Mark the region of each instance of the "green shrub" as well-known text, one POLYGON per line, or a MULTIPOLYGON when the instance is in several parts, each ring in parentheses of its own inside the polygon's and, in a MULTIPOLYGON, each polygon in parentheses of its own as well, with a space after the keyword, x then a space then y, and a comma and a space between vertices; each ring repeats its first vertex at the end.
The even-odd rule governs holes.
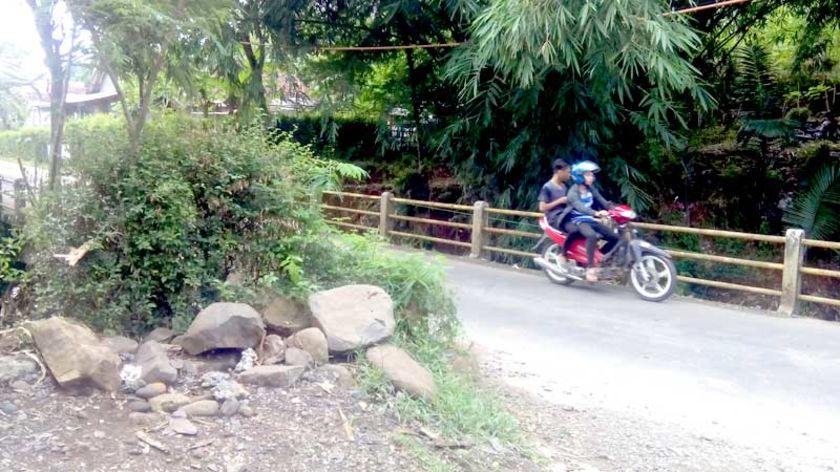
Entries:
POLYGON ((35 315, 61 313, 87 321, 98 328, 139 332, 173 320, 182 325, 193 317, 202 304, 220 298, 221 283, 233 269, 246 273, 255 284, 285 281, 296 287, 306 286, 299 260, 308 241, 319 240, 326 230, 319 211, 320 189, 337 183, 342 175, 361 176, 356 167, 319 160, 307 148, 282 138, 270 143, 259 129, 236 130, 223 123, 204 122, 171 115, 147 125, 137 166, 130 166, 124 158, 128 153, 121 122, 108 116, 74 122, 68 143, 72 151, 71 168, 77 181, 56 195, 44 195, 28 217, 24 235, 35 253, 30 287, 35 315), (91 250, 78 266, 71 267, 53 256, 84 245, 91 250))
POLYGON ((50 141, 50 128, 19 128, 21 129, 0 131, 0 158, 11 160, 17 160, 19 157, 23 162, 34 163, 46 163, 48 158, 47 154, 50 141))

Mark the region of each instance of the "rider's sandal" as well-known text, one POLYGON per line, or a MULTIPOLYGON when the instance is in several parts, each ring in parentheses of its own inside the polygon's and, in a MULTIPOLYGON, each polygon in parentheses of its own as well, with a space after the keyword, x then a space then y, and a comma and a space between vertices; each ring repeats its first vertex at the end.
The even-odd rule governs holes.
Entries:
POLYGON ((597 282, 598 280, 596 269, 592 268, 586 270, 586 281, 589 282, 597 282))

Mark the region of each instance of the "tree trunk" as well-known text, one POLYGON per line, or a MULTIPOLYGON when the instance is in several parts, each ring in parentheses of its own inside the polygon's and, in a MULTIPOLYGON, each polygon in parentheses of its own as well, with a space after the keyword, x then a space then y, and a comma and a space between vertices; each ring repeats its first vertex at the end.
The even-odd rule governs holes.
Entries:
POLYGON ((53 20, 53 9, 56 4, 56 0, 50 0, 40 5, 36 0, 26 0, 33 13, 41 44, 45 54, 45 62, 50 74, 50 153, 49 157, 50 165, 48 187, 50 191, 57 189, 60 183, 61 155, 66 114, 66 97, 76 33, 74 28, 71 40, 66 69, 62 63, 61 50, 63 40, 54 38, 55 28, 53 20))
POLYGON ((414 52, 410 49, 405 50, 408 69, 408 80, 411 91, 412 115, 415 127, 415 136, 417 151, 417 156, 418 172, 422 172, 422 158, 421 145, 422 141, 421 110, 420 99, 418 93, 418 82, 414 52))

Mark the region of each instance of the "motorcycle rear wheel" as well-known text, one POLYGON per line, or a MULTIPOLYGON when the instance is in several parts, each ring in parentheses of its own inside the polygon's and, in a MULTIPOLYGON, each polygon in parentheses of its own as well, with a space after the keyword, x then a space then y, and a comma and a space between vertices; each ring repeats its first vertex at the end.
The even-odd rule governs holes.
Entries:
MULTIPOLYGON (((551 265, 559 268, 558 256, 562 253, 563 249, 562 245, 554 243, 548 245, 543 252, 542 256, 545 261, 551 265)), ((545 267, 543 270, 548 279, 555 284, 567 286, 573 283, 575 280, 569 277, 565 277, 545 267)))

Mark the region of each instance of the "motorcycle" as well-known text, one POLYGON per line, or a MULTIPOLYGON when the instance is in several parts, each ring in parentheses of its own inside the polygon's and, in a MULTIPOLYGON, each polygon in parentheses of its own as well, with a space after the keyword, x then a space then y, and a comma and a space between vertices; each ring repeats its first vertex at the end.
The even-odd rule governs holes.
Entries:
MULTIPOLYGON (((617 281, 625 284, 629 282, 642 299, 657 302, 665 300, 673 294, 677 280, 676 268, 669 254, 646 241, 638 238, 636 230, 631 227, 630 223, 637 218, 636 212, 628 205, 619 205, 609 211, 605 223, 620 235, 620 240, 611 251, 605 254, 597 249, 594 260, 595 265, 600 268, 600 280, 605 281, 617 281)), ((549 225, 544 216, 539 222, 544 234, 534 249, 544 246, 541 257, 535 257, 534 262, 543 269, 549 280, 559 285, 569 285, 576 281, 585 280, 587 257, 585 245, 585 238, 579 237, 575 239, 566 255, 567 263, 563 266, 559 260, 567 235, 549 225)))

